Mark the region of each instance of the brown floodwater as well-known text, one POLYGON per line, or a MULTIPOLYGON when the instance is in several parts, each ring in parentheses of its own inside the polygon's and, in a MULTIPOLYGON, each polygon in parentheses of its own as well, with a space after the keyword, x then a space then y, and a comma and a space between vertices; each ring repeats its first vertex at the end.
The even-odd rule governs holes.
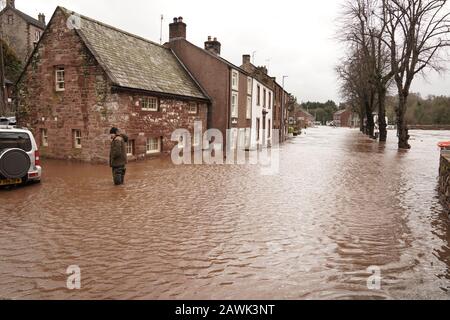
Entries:
POLYGON ((448 218, 439 202, 437 193, 439 156, 436 142, 450 139, 450 132, 412 131, 412 151, 397 152, 394 132, 390 132, 390 141, 383 146, 362 136, 357 130, 320 128, 308 130, 307 134, 282 145, 280 174, 264 177, 257 166, 173 166, 169 158, 129 164, 125 187, 113 187, 110 168, 103 166, 47 160, 43 162, 45 173, 42 184, 0 191, 0 299, 358 299, 363 298, 412 299, 450 299, 450 228, 448 218), (81 269, 81 290, 70 291, 66 287, 66 268, 77 264, 81 269), (368 266, 379 266, 382 278, 380 290, 368 290, 368 266))

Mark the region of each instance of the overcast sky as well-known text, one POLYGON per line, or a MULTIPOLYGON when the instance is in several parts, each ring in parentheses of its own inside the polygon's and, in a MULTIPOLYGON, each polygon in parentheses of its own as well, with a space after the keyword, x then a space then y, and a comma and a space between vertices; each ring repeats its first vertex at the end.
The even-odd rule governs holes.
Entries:
MULTIPOLYGON (((163 41, 168 41, 168 25, 175 16, 182 16, 187 24, 187 39, 200 47, 209 35, 217 37, 222 44, 222 57, 237 65, 241 65, 242 55, 255 53, 255 65, 268 65, 270 74, 278 79, 280 83, 282 75, 287 75, 286 89, 297 96, 299 101, 325 101, 329 99, 342 101, 334 69, 343 53, 343 49, 336 41, 336 20, 339 14, 343 0, 322 0, 318 1, 306 0, 230 0, 226 1, 204 0, 72 0, 15 0, 17 8, 35 17, 41 12, 45 13, 48 21, 58 5, 154 41, 159 43, 160 33, 160 17, 164 14, 163 41)), ((430 74, 426 81, 421 79, 416 80, 413 90, 425 96, 430 94, 439 95, 450 95, 450 76, 430 74)))

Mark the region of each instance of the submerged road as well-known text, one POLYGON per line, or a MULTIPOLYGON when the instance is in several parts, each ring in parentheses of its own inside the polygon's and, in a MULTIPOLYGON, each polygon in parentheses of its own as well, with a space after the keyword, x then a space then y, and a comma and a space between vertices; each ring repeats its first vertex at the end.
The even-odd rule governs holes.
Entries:
POLYGON ((289 299, 424 298, 448 299, 450 295, 450 223, 439 202, 437 193, 439 156, 436 142, 449 139, 450 132, 412 131, 412 151, 397 152, 395 133, 390 131, 390 141, 382 146, 360 134, 357 130, 318 128, 281 146, 281 172, 274 176, 262 176, 257 166, 174 166, 168 158, 129 164, 126 184, 123 188, 112 186, 110 168, 102 166, 47 160, 43 161, 45 175, 42 184, 0 191, 0 299, 255 299, 289 299), (66 288, 66 268, 77 264, 81 270, 81 289, 71 291, 66 288), (369 290, 367 282, 371 265, 380 269, 382 280, 380 289, 369 290))

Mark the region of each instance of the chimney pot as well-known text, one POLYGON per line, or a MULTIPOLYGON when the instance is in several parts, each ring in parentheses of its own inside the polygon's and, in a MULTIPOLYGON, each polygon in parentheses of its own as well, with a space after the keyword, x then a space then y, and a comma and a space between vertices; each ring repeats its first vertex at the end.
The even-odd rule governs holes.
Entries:
POLYGON ((181 16, 177 18, 175 17, 173 21, 175 21, 169 25, 169 41, 172 41, 178 39, 186 39, 186 31, 187 27, 185 23, 184 24, 183 19, 181 16))
POLYGON ((243 54, 243 62, 244 66, 246 64, 250 64, 251 62, 251 56, 249 54, 245 54, 244 56, 243 54))
POLYGON ((220 55, 221 51, 221 44, 217 39, 215 36, 213 40, 211 40, 212 38, 210 35, 208 38, 208 41, 205 42, 205 50, 217 55, 220 55))

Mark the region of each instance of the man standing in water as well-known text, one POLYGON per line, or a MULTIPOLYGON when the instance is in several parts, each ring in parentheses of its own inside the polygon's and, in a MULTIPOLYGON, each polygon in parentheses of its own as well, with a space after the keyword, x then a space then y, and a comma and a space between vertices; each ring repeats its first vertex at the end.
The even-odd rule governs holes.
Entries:
POLYGON ((118 128, 113 127, 110 131, 112 142, 111 141, 110 161, 110 165, 112 169, 114 184, 116 185, 120 185, 124 184, 124 179, 126 171, 127 156, 126 151, 126 144, 128 141, 128 137, 121 134, 118 128))

